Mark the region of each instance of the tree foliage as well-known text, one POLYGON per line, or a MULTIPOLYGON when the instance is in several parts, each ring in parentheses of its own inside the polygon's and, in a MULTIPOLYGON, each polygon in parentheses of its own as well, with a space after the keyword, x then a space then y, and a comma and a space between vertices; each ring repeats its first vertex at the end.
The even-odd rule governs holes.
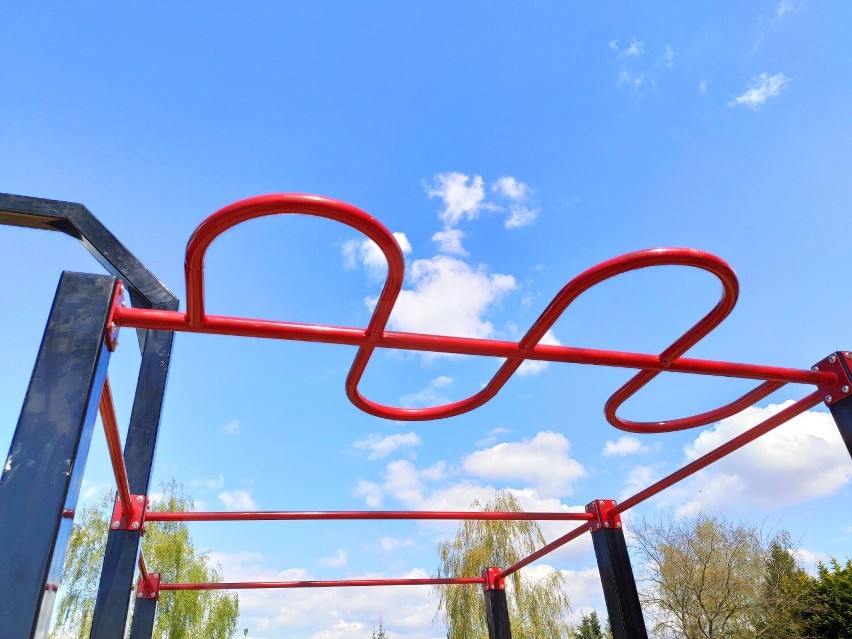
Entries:
MULTIPOLYGON (((60 588, 55 625, 50 636, 56 639, 82 639, 89 636, 94 606, 113 502, 112 496, 108 492, 96 503, 77 512, 70 539, 60 588)), ((157 639, 185 639, 200 637, 215 639, 230 639, 236 630, 239 613, 238 595, 216 591, 180 591, 164 593, 159 600, 157 618, 153 636, 157 639)), ((188 528, 184 522, 152 522, 147 524, 142 546, 149 570, 162 573, 164 582, 221 582, 221 570, 211 562, 208 553, 196 549, 189 534, 188 528)), ((194 510, 193 502, 180 485, 173 481, 165 486, 163 498, 151 505, 151 510, 170 511, 194 510)))
POLYGON ((384 629, 383 624, 381 617, 380 616, 378 623, 378 627, 374 626, 371 635, 371 639, 389 639, 384 629))
MULTIPOLYGON (((439 577, 478 576, 488 567, 508 567, 543 546, 545 541, 539 525, 534 521, 464 521, 453 540, 439 543, 438 550, 440 561, 439 577)), ((537 582, 530 582, 517 571, 507 579, 507 595, 513 637, 520 639, 537 639, 562 638, 568 636, 570 628, 565 616, 569 610, 569 600, 563 589, 564 577, 557 571, 552 571, 537 582)), ((448 631, 448 639, 485 639, 487 635, 484 603, 481 589, 465 585, 450 585, 437 588, 440 611, 448 631)), ((494 499, 483 507, 476 501, 471 508, 489 512, 518 512, 522 510, 516 496, 504 491, 498 491, 494 499)))
POLYGON ((823 639, 847 639, 852 637, 852 560, 847 559, 844 565, 833 557, 829 566, 820 563, 818 567, 818 577, 810 597, 810 604, 804 613, 806 626, 811 636, 823 639))
POLYGON ((604 632, 601 627, 600 621, 596 611, 592 611, 591 613, 583 614, 579 625, 572 636, 576 639, 604 639, 604 632))

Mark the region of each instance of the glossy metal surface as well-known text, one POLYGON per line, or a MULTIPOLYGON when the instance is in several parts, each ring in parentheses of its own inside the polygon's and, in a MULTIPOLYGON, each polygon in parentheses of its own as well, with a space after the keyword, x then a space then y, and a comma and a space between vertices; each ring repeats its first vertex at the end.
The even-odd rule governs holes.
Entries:
POLYGON ((328 520, 460 520, 479 521, 566 520, 590 521, 594 517, 587 513, 543 512, 448 511, 263 511, 241 512, 200 512, 196 511, 182 512, 152 511, 145 515, 145 521, 183 521, 187 522, 210 521, 268 521, 272 520, 287 521, 328 520))

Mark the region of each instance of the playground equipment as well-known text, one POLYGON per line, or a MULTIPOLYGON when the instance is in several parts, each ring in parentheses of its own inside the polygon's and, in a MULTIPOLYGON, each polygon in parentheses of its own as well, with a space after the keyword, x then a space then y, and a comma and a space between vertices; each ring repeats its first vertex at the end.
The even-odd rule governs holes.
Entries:
POLYGON ((139 573, 130 638, 150 639, 159 596, 169 590, 465 584, 482 587, 490 639, 511 638, 504 578, 585 533, 591 534, 614 638, 637 639, 647 635, 619 515, 822 402, 828 406, 852 455, 852 351, 836 351, 807 370, 687 358, 682 355, 723 321, 735 305, 739 286, 733 270, 719 257, 694 249, 666 248, 642 251, 607 260, 574 278, 561 290, 519 342, 511 342, 388 331, 385 327, 403 283, 404 259, 395 238, 379 222, 354 206, 319 196, 295 194, 266 195, 237 202, 213 214, 196 229, 187 246, 185 268, 187 299, 185 312, 178 311, 178 300, 80 204, 0 194, 0 223, 63 232, 79 240, 112 275, 62 274, 0 484, 0 639, 46 638, 96 412, 100 411, 118 489, 105 555, 90 637, 112 639, 123 636, 137 565, 139 573), (359 409, 375 416, 398 420, 432 420, 468 413, 492 399, 526 359, 623 367, 639 371, 606 401, 605 418, 616 428, 640 433, 665 432, 706 425, 737 413, 791 382, 817 388, 780 412, 622 502, 596 498, 580 513, 354 511, 254 512, 146 512, 147 497, 174 332, 195 332, 340 344, 358 347, 345 384, 347 397, 359 409), (510 567, 484 567, 481 575, 459 575, 453 578, 219 583, 166 583, 145 564, 139 541, 149 521, 304 520, 355 520, 359 519, 550 520, 582 522, 570 531, 510 567), (388 276, 366 329, 208 315, 204 304, 204 255, 211 242, 227 229, 253 218, 279 214, 303 214, 335 220, 358 230, 376 243, 388 262, 388 276), (678 265, 706 270, 720 280, 724 294, 713 309, 659 355, 538 344, 573 300, 594 285, 628 271, 663 265, 678 265), (445 405, 414 409, 382 405, 361 395, 358 384, 377 347, 499 357, 506 360, 483 390, 465 399, 445 405), (663 371, 758 380, 756 387, 728 405, 700 414, 659 422, 631 422, 618 416, 619 406, 663 371), (121 328, 136 328, 143 357, 123 454, 106 368, 121 328))

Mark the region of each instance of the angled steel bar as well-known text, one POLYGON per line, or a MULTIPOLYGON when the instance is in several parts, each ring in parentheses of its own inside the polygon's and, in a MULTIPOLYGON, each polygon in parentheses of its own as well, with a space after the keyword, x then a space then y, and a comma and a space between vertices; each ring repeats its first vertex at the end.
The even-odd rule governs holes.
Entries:
POLYGON ((114 277, 63 272, 0 482, 0 637, 4 639, 46 638, 74 513, 110 352, 104 343, 105 329, 117 284, 114 277))

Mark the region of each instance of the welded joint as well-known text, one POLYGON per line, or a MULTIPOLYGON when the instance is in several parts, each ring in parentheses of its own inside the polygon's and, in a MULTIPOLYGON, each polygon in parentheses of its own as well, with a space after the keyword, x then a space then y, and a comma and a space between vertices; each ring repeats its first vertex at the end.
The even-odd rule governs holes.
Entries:
POLYGON ((487 592, 495 590, 505 590, 505 577, 498 577, 502 571, 500 567, 490 567, 483 570, 482 574, 483 580, 483 591, 487 592))
POLYGON ((595 500, 585 507, 586 512, 591 514, 595 517, 590 521, 589 528, 590 532, 595 533, 603 529, 622 529, 622 524, 620 515, 615 509, 617 502, 614 500, 595 500))
POLYGON ((836 378, 835 383, 831 385, 820 386, 819 389, 823 394, 825 404, 830 405, 848 397, 852 388, 852 379, 849 372, 852 367, 852 351, 837 351, 823 359, 812 367, 812 371, 830 372, 835 374, 836 378))
POLYGON ((137 587, 136 599, 153 599, 158 600, 160 595, 161 577, 161 573, 149 573, 147 580, 141 577, 140 578, 137 587))
POLYGON ((122 504, 120 499, 116 498, 111 521, 111 529, 115 530, 138 531, 143 527, 145 515, 148 503, 147 497, 143 495, 131 495, 130 504, 126 507, 122 504))
POLYGON ((120 326, 115 319, 116 309, 128 306, 125 297, 125 289, 121 280, 119 280, 116 285, 115 291, 107 320, 105 332, 105 339, 107 347, 110 352, 114 352, 118 346, 118 335, 120 330, 120 326))

